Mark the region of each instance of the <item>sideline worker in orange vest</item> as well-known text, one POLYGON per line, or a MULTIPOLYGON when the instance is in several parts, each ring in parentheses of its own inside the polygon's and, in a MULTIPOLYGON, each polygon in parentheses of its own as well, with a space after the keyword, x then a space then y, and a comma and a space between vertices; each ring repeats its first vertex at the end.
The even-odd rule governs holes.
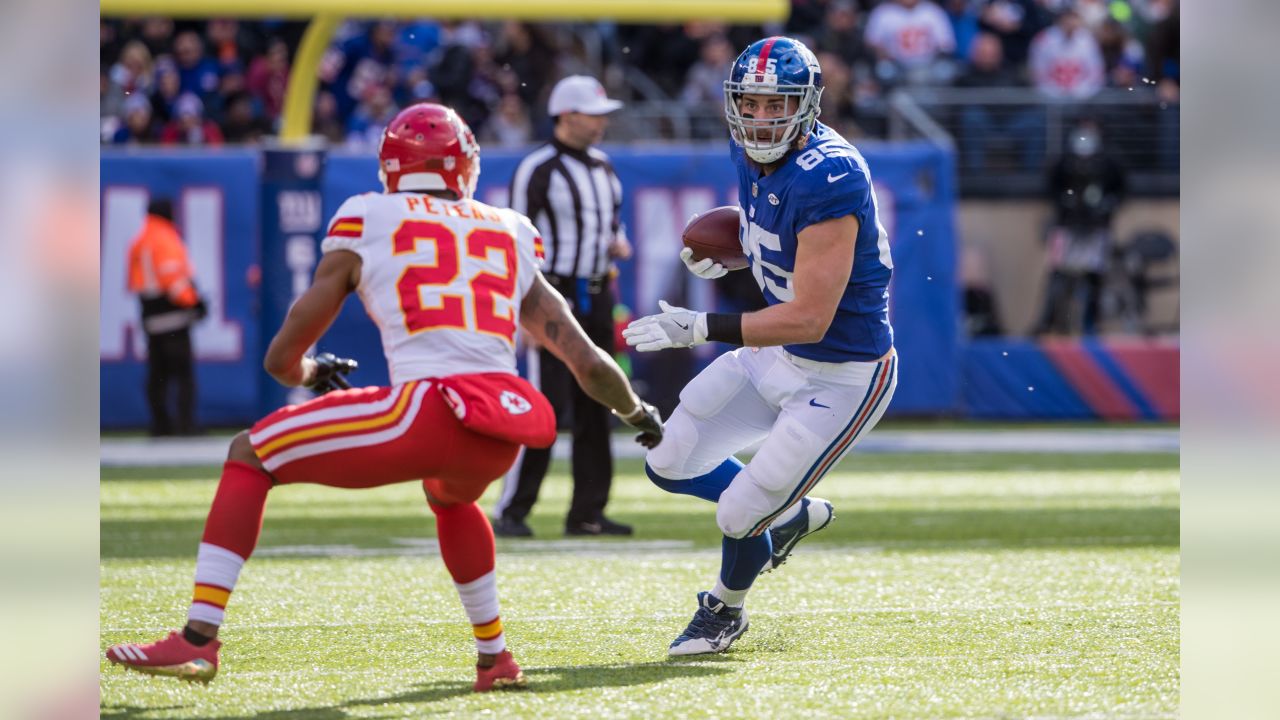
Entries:
POLYGON ((129 252, 129 291, 139 294, 143 327, 148 339, 148 362, 147 395, 152 417, 150 431, 153 436, 193 434, 196 430, 194 418, 195 386, 190 327, 206 314, 205 304, 193 285, 194 275, 183 243, 173 223, 172 203, 166 198, 153 198, 149 204, 143 228, 131 245, 129 252), (176 387, 177 403, 176 420, 171 420, 169 409, 170 386, 176 387))

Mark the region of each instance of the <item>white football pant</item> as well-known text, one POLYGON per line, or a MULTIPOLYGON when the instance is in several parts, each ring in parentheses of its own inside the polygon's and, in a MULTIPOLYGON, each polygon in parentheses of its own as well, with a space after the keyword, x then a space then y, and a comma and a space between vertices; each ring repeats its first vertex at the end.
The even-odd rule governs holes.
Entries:
POLYGON ((717 511, 717 523, 726 536, 737 538, 763 533, 778 515, 810 492, 816 483, 879 421, 892 398, 897 384, 897 353, 877 362, 824 363, 796 357, 779 347, 757 348, 740 348, 719 357, 688 384, 680 394, 680 404, 666 422, 663 441, 647 453, 647 463, 658 475, 674 480, 694 478, 713 470, 730 456, 762 440, 759 450, 721 495, 717 511))

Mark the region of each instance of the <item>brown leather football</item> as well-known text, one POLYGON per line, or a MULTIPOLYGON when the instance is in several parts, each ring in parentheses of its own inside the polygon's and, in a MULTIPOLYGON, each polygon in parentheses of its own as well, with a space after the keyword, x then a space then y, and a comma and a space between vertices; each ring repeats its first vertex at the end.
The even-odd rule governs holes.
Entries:
POLYGON ((682 234, 682 243, 693 251, 693 259, 698 260, 710 257, 730 271, 747 267, 748 261, 739 239, 739 210, 737 206, 721 206, 698 215, 689 222, 682 234))

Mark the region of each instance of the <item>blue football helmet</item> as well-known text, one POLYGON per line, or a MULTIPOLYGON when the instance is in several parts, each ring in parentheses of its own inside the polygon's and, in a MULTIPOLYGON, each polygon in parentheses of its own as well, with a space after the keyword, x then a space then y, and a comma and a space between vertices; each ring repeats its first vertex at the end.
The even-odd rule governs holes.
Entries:
POLYGON ((793 142, 809 133, 820 112, 820 98, 822 91, 822 74, 816 57, 803 43, 791 38, 776 36, 760 40, 747 47, 733 63, 729 79, 725 83, 725 114, 733 139, 743 147, 748 157, 759 163, 775 162, 787 153, 793 142), (776 119, 759 119, 743 116, 738 101, 745 94, 781 95, 795 100, 788 100, 788 114, 776 119))

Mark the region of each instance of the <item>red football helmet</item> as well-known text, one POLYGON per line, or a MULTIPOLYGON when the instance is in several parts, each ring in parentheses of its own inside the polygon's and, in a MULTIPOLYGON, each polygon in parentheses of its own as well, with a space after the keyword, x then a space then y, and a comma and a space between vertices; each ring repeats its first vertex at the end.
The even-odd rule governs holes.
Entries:
POLYGON ((389 123, 384 131, 379 148, 379 176, 387 192, 451 190, 461 198, 472 198, 480 170, 479 147, 469 127, 452 109, 438 104, 419 103, 402 110, 389 123))

